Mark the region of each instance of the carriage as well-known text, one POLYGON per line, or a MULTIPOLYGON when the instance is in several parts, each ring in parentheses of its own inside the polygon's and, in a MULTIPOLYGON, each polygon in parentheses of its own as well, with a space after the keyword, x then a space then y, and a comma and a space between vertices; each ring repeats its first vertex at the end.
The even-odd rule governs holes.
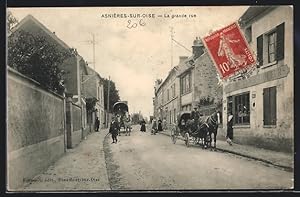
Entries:
POLYGON ((127 101, 118 101, 113 105, 113 109, 114 115, 117 119, 117 121, 119 124, 119 136, 121 132, 125 132, 125 135, 130 135, 131 129, 131 120, 130 116, 128 112, 128 105, 127 101))
POLYGON ((191 143, 195 144, 195 145, 199 144, 200 145, 204 148, 211 147, 212 141, 212 133, 214 136, 214 146, 216 146, 216 140, 217 130, 219 122, 219 117, 218 117, 220 112, 215 111, 212 115, 208 116, 201 116, 199 121, 195 123, 191 118, 191 111, 183 111, 178 114, 177 119, 177 123, 173 125, 172 129, 171 130, 171 139, 174 144, 176 143, 177 139, 183 139, 185 143, 186 146, 189 147, 191 143))

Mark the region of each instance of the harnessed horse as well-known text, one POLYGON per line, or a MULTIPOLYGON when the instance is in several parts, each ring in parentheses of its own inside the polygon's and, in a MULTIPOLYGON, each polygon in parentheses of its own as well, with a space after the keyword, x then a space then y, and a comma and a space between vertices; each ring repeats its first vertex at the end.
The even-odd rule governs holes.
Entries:
POLYGON ((214 140, 214 144, 213 148, 216 148, 216 142, 218 126, 220 122, 220 112, 218 111, 216 111, 206 119, 205 124, 206 122, 206 126, 208 133, 208 146, 212 147, 212 134, 214 135, 213 142, 214 140))
POLYGON ((125 133, 126 137, 128 134, 130 137, 131 127, 131 121, 130 117, 126 117, 128 118, 125 118, 124 123, 125 133))
POLYGON ((201 144, 203 148, 212 147, 212 133, 214 137, 213 139, 214 143, 214 148, 216 148, 216 141, 218 125, 220 121, 220 113, 221 112, 217 111, 212 114, 212 115, 205 117, 203 117, 201 121, 201 118, 196 125, 194 122, 196 120, 190 120, 186 123, 189 128, 191 135, 196 138, 197 142, 201 144))

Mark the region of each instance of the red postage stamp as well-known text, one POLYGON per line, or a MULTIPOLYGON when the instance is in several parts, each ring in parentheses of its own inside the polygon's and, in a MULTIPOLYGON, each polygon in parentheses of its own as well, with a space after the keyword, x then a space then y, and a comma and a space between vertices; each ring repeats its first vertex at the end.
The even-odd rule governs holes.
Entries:
POLYGON ((245 38, 240 29, 238 24, 236 22, 232 24, 212 33, 212 34, 203 38, 203 42, 207 49, 217 68, 222 79, 224 79, 243 71, 256 63, 255 59, 253 54, 245 38))

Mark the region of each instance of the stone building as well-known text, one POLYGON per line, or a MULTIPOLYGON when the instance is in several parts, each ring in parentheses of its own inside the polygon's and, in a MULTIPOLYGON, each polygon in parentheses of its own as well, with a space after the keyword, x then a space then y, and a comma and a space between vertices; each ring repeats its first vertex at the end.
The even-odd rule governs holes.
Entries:
POLYGON ((222 101, 222 86, 218 85, 217 71, 203 45, 200 39, 197 37, 193 44, 193 54, 189 57, 183 56, 179 57, 179 63, 169 73, 165 80, 161 82, 157 80, 155 88, 155 97, 153 98, 154 108, 154 116, 161 118, 165 118, 169 124, 176 122, 178 113, 184 111, 190 111, 197 106, 204 115, 209 115, 215 110, 216 106, 220 105, 222 101))
POLYGON ((196 38, 193 44, 193 55, 185 60, 181 70, 177 76, 180 80, 180 109, 183 111, 187 111, 191 110, 195 107, 198 107, 199 111, 205 115, 209 115, 221 104, 222 100, 222 87, 218 83, 217 72, 215 67, 210 57, 200 39, 196 38))
POLYGON ((294 90, 293 92, 294 70, 293 56, 294 52, 293 45, 293 9, 289 6, 259 6, 261 7, 250 6, 240 18, 240 24, 246 36, 248 42, 253 51, 257 54, 257 65, 250 76, 244 79, 238 77, 228 81, 224 84, 224 93, 223 98, 224 102, 223 121, 227 121, 228 112, 232 112, 234 116, 234 141, 266 148, 283 151, 293 151, 294 127, 294 90))

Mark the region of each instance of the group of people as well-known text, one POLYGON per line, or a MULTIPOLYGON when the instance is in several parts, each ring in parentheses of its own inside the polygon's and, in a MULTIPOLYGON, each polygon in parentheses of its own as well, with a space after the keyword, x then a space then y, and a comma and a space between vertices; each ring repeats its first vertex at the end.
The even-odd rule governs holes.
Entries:
MULTIPOLYGON (((153 118, 152 121, 151 129, 151 133, 152 135, 156 135, 157 132, 162 131, 163 131, 163 121, 162 123, 161 119, 156 120, 156 118, 153 118)), ((146 132, 146 123, 144 119, 142 119, 142 121, 140 123, 141 126, 140 131, 142 132, 146 132)))
POLYGON ((151 135, 156 135, 157 132, 162 131, 163 131, 163 127, 161 119, 156 120, 156 118, 153 118, 152 122, 151 131, 151 135))

